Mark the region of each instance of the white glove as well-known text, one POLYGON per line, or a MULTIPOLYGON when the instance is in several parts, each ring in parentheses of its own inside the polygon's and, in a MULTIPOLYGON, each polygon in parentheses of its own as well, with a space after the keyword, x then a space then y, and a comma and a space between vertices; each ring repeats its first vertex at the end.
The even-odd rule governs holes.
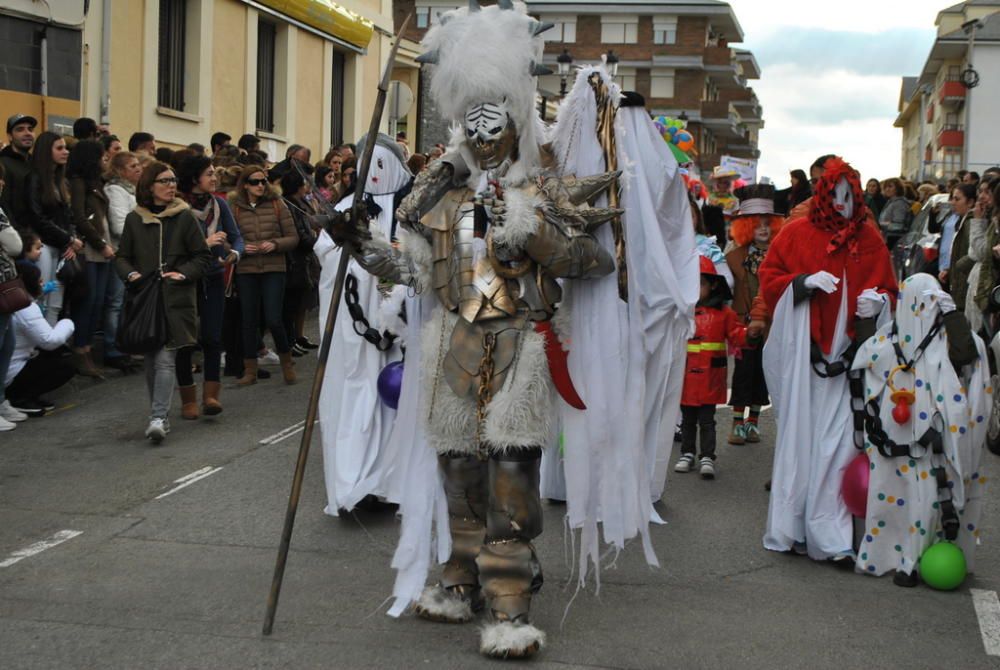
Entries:
POLYGON ((936 299, 939 308, 942 314, 947 314, 957 309, 955 301, 949 293, 941 289, 930 289, 923 292, 923 298, 931 298, 932 301, 936 299))
POLYGON ((872 318, 877 316, 880 312, 885 301, 885 296, 872 288, 864 290, 858 297, 856 315, 860 318, 872 318))
POLYGON ((804 286, 809 289, 817 289, 829 294, 835 292, 840 279, 828 272, 824 271, 820 271, 807 277, 804 282, 804 286))

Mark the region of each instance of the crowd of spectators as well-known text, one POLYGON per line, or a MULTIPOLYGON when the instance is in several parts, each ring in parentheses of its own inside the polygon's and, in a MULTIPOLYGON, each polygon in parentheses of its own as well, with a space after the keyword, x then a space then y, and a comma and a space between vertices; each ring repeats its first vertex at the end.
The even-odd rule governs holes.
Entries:
MULTIPOLYGON (((267 367, 278 367, 284 383, 295 383, 294 359, 318 348, 305 334, 306 313, 317 305, 319 265, 311 249, 332 206, 354 191, 356 164, 353 144, 334 146, 316 163, 307 147, 292 144, 278 161, 266 155, 257 136, 245 133, 236 140, 226 132, 215 132, 207 143, 176 149, 159 146, 150 132, 134 132, 124 142, 107 127, 85 117, 74 122, 72 138, 39 129, 36 118, 18 113, 6 121, 6 143, 0 150, 0 261, 1 281, 19 277, 32 299, 28 306, 0 317, 0 431, 13 430, 19 422, 51 411, 55 405, 47 396, 77 375, 100 381, 113 370, 129 373, 144 367, 151 407, 146 436, 157 444, 169 433, 169 408, 177 386, 184 420, 221 414, 222 379, 235 377, 235 386, 246 386, 271 377, 267 367), (140 352, 120 350, 119 333, 133 303, 151 281, 158 284, 165 315, 165 341, 157 349, 140 352), (194 378, 202 376, 201 403, 194 378), (268 332, 273 346, 264 345, 268 332)), ((430 157, 415 153, 408 158, 417 173, 441 147, 435 147, 430 157)), ((405 148, 405 134, 397 138, 405 148)))

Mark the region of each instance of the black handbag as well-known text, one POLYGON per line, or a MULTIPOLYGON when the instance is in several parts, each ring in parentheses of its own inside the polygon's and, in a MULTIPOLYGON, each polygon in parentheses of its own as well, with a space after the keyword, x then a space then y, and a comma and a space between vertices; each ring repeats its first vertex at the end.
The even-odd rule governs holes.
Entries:
POLYGON ((159 273, 154 272, 128 285, 115 342, 117 350, 127 354, 146 354, 157 351, 167 343, 168 331, 162 289, 162 279, 159 273))
POLYGON ((55 277, 65 288, 67 294, 74 297, 81 297, 86 295, 88 288, 85 260, 81 252, 75 255, 73 259, 68 260, 64 258, 60 260, 57 266, 55 277))

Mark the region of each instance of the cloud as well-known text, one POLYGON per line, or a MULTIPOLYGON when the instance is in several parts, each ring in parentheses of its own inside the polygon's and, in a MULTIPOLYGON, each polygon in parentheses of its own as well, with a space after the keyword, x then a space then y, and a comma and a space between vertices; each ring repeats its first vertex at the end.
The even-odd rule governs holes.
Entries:
POLYGON ((808 28, 791 31, 762 40, 752 51, 763 69, 785 64, 795 64, 811 72, 822 73, 833 67, 861 74, 882 75, 898 75, 903 72, 917 74, 921 68, 936 34, 933 27, 922 29, 892 29, 876 34, 808 28))

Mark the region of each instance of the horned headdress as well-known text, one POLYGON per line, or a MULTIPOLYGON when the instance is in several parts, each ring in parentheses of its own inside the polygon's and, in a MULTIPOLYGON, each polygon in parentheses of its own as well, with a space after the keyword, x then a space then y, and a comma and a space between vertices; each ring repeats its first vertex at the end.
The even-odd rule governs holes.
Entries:
POLYGON ((536 76, 552 72, 541 64, 544 41, 540 34, 553 25, 541 23, 528 15, 525 3, 502 0, 495 6, 481 7, 476 0, 470 0, 468 7, 450 11, 442 15, 438 23, 428 31, 422 43, 426 51, 417 60, 434 66, 431 75, 430 93, 441 114, 453 123, 461 124, 469 107, 486 102, 504 103, 518 130, 520 159, 526 170, 538 165, 535 101, 536 76))

